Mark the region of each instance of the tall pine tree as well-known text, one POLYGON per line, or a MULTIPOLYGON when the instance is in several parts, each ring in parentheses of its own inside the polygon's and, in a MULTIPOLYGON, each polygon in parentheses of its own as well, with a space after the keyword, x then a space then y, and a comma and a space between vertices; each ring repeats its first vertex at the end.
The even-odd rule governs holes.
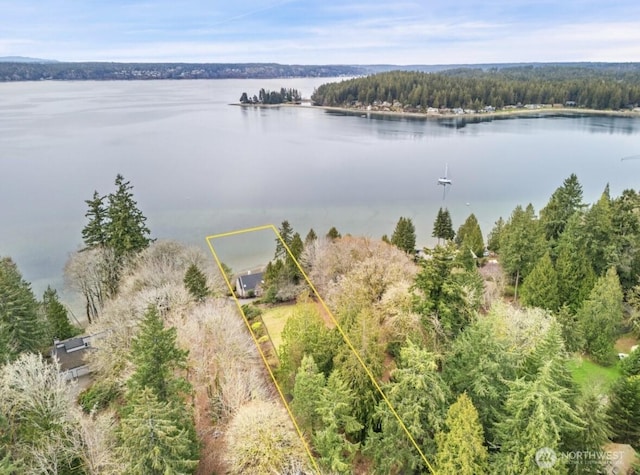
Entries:
POLYGON ((88 205, 88 209, 85 215, 89 221, 82 231, 82 235, 85 246, 89 248, 106 245, 108 240, 107 227, 107 210, 104 202, 106 197, 102 196, 96 191, 94 191, 93 199, 84 201, 88 205))
POLYGON ((64 340, 72 337, 80 333, 80 329, 72 325, 68 318, 68 312, 58 299, 57 292, 49 286, 45 291, 43 295, 42 305, 45 316, 48 322, 49 332, 52 338, 60 340, 64 340))
POLYGON ((415 254, 416 239, 415 228, 410 218, 400 217, 390 241, 391 243, 411 256, 415 254))
POLYGON ((0 356, 1 360, 11 360, 23 352, 37 352, 45 345, 47 336, 46 323, 39 317, 38 304, 32 291, 30 284, 24 281, 15 263, 9 258, 0 258, 0 332, 4 333, 0 337, 0 341, 4 341, 8 353, 0 356))
POLYGON ((176 399, 180 393, 189 389, 188 383, 182 378, 175 375, 175 371, 186 368, 188 351, 180 350, 176 345, 176 329, 172 327, 165 329, 162 319, 155 306, 150 306, 147 311, 142 321, 137 336, 132 340, 130 358, 135 370, 129 381, 129 389, 134 392, 139 392, 146 388, 150 389, 155 397, 161 402, 176 399))
POLYGON ((436 434, 437 451, 436 462, 438 473, 447 474, 474 475, 488 472, 488 453, 484 443, 483 428, 479 421, 478 414, 470 398, 464 393, 449 407, 445 421, 446 430, 436 434))
POLYGON ((536 263, 533 269, 524 282, 521 289, 521 304, 533 307, 537 307, 553 311, 558 310, 559 306, 558 277, 548 252, 536 263))
POLYGON ((152 475, 185 474, 193 473, 198 464, 198 445, 190 414, 178 403, 174 401, 167 402, 158 399, 151 388, 143 388, 131 401, 127 412, 120 422, 119 438, 120 440, 119 453, 127 465, 127 473, 134 475, 152 475))
POLYGON ((107 244, 114 250, 117 257, 122 257, 130 253, 137 253, 148 247, 151 241, 149 237, 150 232, 145 223, 147 219, 137 206, 132 193, 133 186, 118 173, 115 181, 116 191, 108 195, 108 204, 107 213, 108 221, 106 225, 107 244))
POLYGON ((433 229, 432 236, 438 238, 438 244, 441 240, 448 241, 453 240, 455 236, 450 215, 448 209, 440 208, 437 214, 433 229))

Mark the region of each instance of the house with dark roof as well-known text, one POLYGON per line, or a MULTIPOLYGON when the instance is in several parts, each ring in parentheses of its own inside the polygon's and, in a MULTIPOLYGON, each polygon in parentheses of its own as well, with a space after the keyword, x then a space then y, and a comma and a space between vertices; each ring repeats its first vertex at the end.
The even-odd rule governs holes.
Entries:
POLYGON ((64 340, 54 340, 54 344, 51 353, 51 357, 57 359, 60 367, 60 371, 64 376, 67 381, 89 374, 91 371, 85 361, 85 357, 88 351, 92 350, 92 344, 104 334, 104 332, 94 335, 79 336, 64 340))
POLYGON ((236 296, 240 298, 247 298, 260 296, 262 292, 262 286, 264 283, 264 272, 257 272, 255 273, 250 273, 239 275, 236 279, 235 286, 236 292, 236 296))

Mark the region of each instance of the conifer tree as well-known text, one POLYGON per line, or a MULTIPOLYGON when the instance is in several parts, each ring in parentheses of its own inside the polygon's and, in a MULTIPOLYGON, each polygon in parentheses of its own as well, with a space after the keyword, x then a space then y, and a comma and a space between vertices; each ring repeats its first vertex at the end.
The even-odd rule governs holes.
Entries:
MULTIPOLYGON (((438 374, 436 363, 432 354, 410 342, 400 352, 397 369, 392 372, 390 383, 383 388, 388 399, 425 456, 431 460, 436 453, 435 434, 443 429, 449 390, 438 374)), ((380 401, 376 413, 380 432, 371 432, 367 443, 366 452, 371 455, 375 462, 377 471, 381 473, 394 473, 400 469, 405 471, 423 473, 428 470, 419 454, 395 416, 389 409, 385 401, 380 401)))
POLYGON ((303 358, 295 378, 295 382, 293 390, 293 399, 291 407, 296 417, 297 422, 300 428, 307 432, 311 432, 314 427, 318 427, 318 423, 315 412, 322 390, 325 385, 325 375, 319 371, 312 356, 306 354, 303 358))
POLYGON ((139 392, 146 388, 150 389, 153 395, 161 402, 177 399, 179 393, 188 389, 188 383, 183 379, 174 375, 176 370, 185 368, 187 359, 188 351, 180 350, 176 345, 176 329, 172 327, 165 329, 163 322, 155 306, 150 306, 146 312, 138 331, 131 344, 130 360, 135 365, 135 371, 129 380, 129 389, 134 392, 139 392))
POLYGON ((449 407, 445 421, 446 430, 436 434, 437 453, 436 462, 438 473, 451 474, 471 475, 487 473, 488 469, 488 453, 484 443, 483 428, 479 421, 478 414, 470 398, 464 393, 449 407))
POLYGON ((505 271, 513 278, 516 288, 516 299, 519 281, 527 276, 539 259, 544 255, 546 248, 543 231, 536 217, 533 207, 530 203, 524 210, 520 205, 515 208, 500 234, 500 261, 505 271))
POLYGON ((390 240, 391 243, 408 254, 412 256, 415 254, 416 237, 415 228, 410 218, 400 217, 390 240))
MULTIPOLYGON (((562 447, 562 434, 572 433, 583 429, 583 424, 576 410, 564 399, 568 390, 555 382, 551 361, 542 365, 534 380, 519 379, 509 383, 510 390, 505 405, 503 418, 497 425, 497 432, 500 451, 496 457, 495 464, 496 473, 512 474, 531 473, 538 473, 539 468, 536 462, 536 453, 543 447, 559 452, 562 447)), ((556 463, 545 472, 551 474, 566 474, 566 461, 559 456, 556 463)))
POLYGON ((609 186, 607 185, 599 200, 585 213, 582 229, 582 237, 585 247, 587 255, 597 276, 603 275, 609 266, 615 262, 614 254, 615 254, 616 243, 612 219, 612 211, 611 200, 609 194, 609 186))
POLYGON ((59 301, 56 290, 48 286, 43 295, 42 305, 48 324, 50 336, 54 339, 63 340, 70 338, 80 333, 80 329, 74 326, 69 322, 67 310, 59 301))
POLYGON ((204 301, 206 297, 210 295, 210 291, 207 284, 207 280, 205 274, 200 270, 196 264, 191 264, 186 271, 183 282, 186 288, 198 303, 204 301))
POLYGON ((576 212, 571 217, 558 241, 556 248, 556 261, 555 266, 557 273, 560 305, 565 304, 575 313, 583 302, 588 296, 595 282, 596 278, 581 237, 581 220, 582 214, 576 212))
POLYGON ((500 249, 500 244, 501 234, 505 224, 503 218, 501 217, 495 222, 494 227, 488 235, 487 248, 491 251, 498 253, 500 249))
POLYGON ((620 323, 623 317, 623 294, 615 268, 611 267, 604 276, 599 278, 588 297, 583 303, 577 314, 577 318, 585 340, 585 348, 596 361, 603 364, 612 364, 614 357, 613 347, 620 323))
POLYGON ((94 191, 93 199, 84 201, 88 205, 88 209, 85 215, 89 220, 82 231, 82 235, 84 243, 87 248, 90 248, 107 245, 108 239, 107 229, 108 223, 108 215, 104 201, 106 197, 100 196, 98 192, 94 191))
POLYGON ((444 362, 443 378, 450 386, 455 394, 467 393, 477 410, 484 429, 486 439, 492 445, 495 441, 494 426, 497 421, 508 392, 507 382, 515 379, 517 360, 512 351, 509 351, 509 344, 501 335, 500 326, 494 315, 476 321, 462 331, 454 341, 448 357, 444 362))
POLYGON ((449 213, 448 209, 440 208, 437 215, 434 225, 432 236, 437 238, 439 243, 441 239, 445 241, 450 241, 455 237, 455 233, 452 226, 451 217, 449 213))
POLYGON ((351 442, 348 437, 359 432, 363 427, 352 414, 355 396, 348 386, 335 371, 328 378, 326 387, 321 388, 321 395, 317 402, 316 413, 320 419, 321 429, 316 432, 313 438, 314 446, 320 457, 320 463, 333 473, 352 473, 351 464, 360 444, 351 442))
POLYGON ((619 443, 625 443, 630 444, 636 447, 640 445, 640 375, 635 375, 618 379, 614 384, 609 395, 609 406, 608 413, 613 434, 613 440, 619 443))
POLYGON ((582 201, 583 194, 581 186, 576 175, 572 174, 565 179, 562 186, 555 190, 546 206, 540 212, 540 219, 546 235, 546 239, 555 243, 562 234, 570 217, 583 206, 582 201))
POLYGON ((290 224, 286 219, 282 223, 279 229, 278 228, 279 237, 280 238, 276 237, 276 249, 274 257, 276 260, 281 259, 285 259, 288 257, 288 253, 285 247, 290 247, 292 242, 293 234, 293 229, 290 224))
POLYGON ((299 262, 302 253, 304 249, 304 244, 299 233, 295 232, 292 237, 289 246, 289 250, 291 251, 291 255, 287 254, 285 259, 287 268, 288 280, 293 283, 297 284, 302 277, 300 270, 295 261, 299 262))
POLYGON ((134 475, 192 474, 198 464, 198 448, 192 421, 190 416, 176 401, 162 401, 158 399, 151 388, 145 387, 140 390, 131 401, 129 409, 120 424, 120 441, 119 452, 127 466, 127 473, 134 475))
POLYGON ((604 463, 598 456, 609 441, 611 435, 610 420, 606 412, 607 407, 602 401, 602 396, 591 389, 580 397, 577 404, 578 415, 584 426, 582 430, 576 433, 575 437, 567 443, 565 448, 570 452, 580 452, 587 454, 583 460, 577 460, 574 469, 574 473, 581 475, 594 475, 603 473, 604 463))
POLYGON ((523 305, 542 308, 547 310, 556 311, 559 307, 558 282, 557 274, 553 266, 549 252, 547 252, 536 264, 522 285, 521 290, 521 301, 523 305))
POLYGON ((0 355, 1 359, 12 359, 22 352, 38 352, 46 342, 46 323, 39 318, 38 305, 29 283, 25 282, 15 263, 9 258, 0 258, 0 320, 1 324, 0 329, 4 334, 0 339, 5 341, 8 346, 9 353, 5 355, 0 355))
POLYGON ((311 228, 305 238, 304 243, 305 247, 317 240, 317 236, 313 228, 311 228))
POLYGON ((328 232, 326 236, 330 241, 333 241, 337 239, 341 238, 341 234, 339 232, 336 227, 331 227, 328 232))
POLYGON ((132 193, 133 186, 118 173, 115 181, 116 191, 108 195, 108 204, 107 213, 108 221, 106 227, 107 245, 113 249, 117 257, 122 257, 130 253, 136 253, 148 247, 151 241, 149 237, 150 232, 145 223, 147 219, 138 208, 132 193))
POLYGON ((477 219, 472 212, 458 230, 455 237, 455 241, 462 251, 471 251, 475 256, 482 257, 484 250, 484 242, 481 230, 477 219))
POLYGON ((620 368, 623 374, 627 376, 640 375, 640 348, 636 348, 628 354, 629 355, 620 362, 620 368))

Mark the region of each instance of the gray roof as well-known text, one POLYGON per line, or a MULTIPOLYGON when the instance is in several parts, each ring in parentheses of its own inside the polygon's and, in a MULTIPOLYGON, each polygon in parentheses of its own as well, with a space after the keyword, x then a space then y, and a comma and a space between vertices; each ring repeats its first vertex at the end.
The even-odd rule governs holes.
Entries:
POLYGON ((241 275, 238 278, 240 284, 245 291, 255 290, 258 285, 262 282, 263 278, 263 273, 261 272, 256 273, 241 275))

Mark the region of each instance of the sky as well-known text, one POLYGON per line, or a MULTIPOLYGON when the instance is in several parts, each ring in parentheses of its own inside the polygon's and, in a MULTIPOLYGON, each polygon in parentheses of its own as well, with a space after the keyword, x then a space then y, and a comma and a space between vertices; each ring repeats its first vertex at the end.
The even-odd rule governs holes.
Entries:
POLYGON ((274 62, 290 64, 438 64, 586 61, 640 62, 640 1, 636 0, 365 0, 130 0, 0 0, 0 56, 22 56, 69 61, 216 62, 274 62))

